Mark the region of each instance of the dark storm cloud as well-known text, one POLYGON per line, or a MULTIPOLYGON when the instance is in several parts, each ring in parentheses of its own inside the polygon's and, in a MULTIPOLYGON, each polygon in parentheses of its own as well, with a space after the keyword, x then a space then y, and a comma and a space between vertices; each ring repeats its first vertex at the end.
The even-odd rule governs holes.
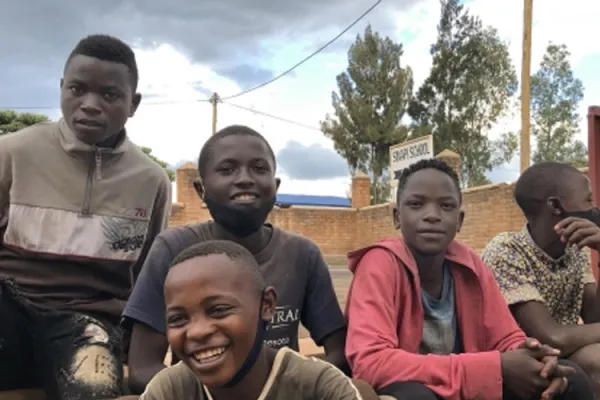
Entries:
MULTIPOLYGON (((3 56, 0 66, 0 106, 12 105, 17 106, 27 105, 58 106, 58 85, 64 62, 69 52, 80 38, 92 33, 105 33, 115 35, 133 44, 144 46, 155 46, 162 43, 170 43, 186 53, 192 60, 206 64, 235 80, 244 88, 281 71, 269 71, 251 66, 264 50, 261 41, 270 36, 284 36, 289 40, 299 40, 309 34, 316 36, 327 27, 328 32, 335 28, 340 30, 370 6, 374 0, 362 0, 351 2, 344 0, 304 0, 252 0, 177 0, 169 2, 161 0, 79 0, 30 0, 4 2, 0 15, 0 52, 3 56)), ((365 21, 371 22, 380 32, 391 31, 390 9, 404 9, 420 0, 398 0, 394 2, 383 2, 365 21)), ((365 25, 347 33, 353 38, 365 25)), ((315 42, 315 47, 328 39, 319 37, 315 42)))
POLYGON ((348 176, 348 168, 347 164, 343 158, 333 150, 324 147, 319 144, 313 144, 309 146, 304 145, 295 141, 289 141, 284 148, 279 151, 277 155, 277 161, 287 176, 293 179, 307 180, 324 179, 329 179, 348 176))

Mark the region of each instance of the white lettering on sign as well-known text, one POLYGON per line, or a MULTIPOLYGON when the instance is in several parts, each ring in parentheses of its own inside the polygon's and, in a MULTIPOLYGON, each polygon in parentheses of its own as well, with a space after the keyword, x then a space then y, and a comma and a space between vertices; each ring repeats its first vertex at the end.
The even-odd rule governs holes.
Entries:
POLYGON ((417 139, 395 145, 390 147, 390 170, 392 178, 392 202, 396 201, 396 193, 397 181, 403 169, 418 161, 425 159, 430 159, 434 157, 433 148, 433 135, 429 135, 417 139))
POLYGON ((429 135, 406 143, 403 143, 390 147, 390 168, 393 176, 395 172, 400 171, 406 168, 410 165, 422 159, 429 159, 434 157, 433 150, 433 136, 429 135))

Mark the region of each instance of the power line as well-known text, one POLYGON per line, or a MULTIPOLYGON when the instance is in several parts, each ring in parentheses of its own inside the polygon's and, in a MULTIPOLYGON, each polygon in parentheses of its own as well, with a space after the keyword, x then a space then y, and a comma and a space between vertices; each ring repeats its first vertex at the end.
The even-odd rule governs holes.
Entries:
POLYGON ((239 97, 243 95, 259 89, 268 85, 274 82, 288 74, 303 64, 335 42, 338 39, 353 27, 374 9, 382 2, 382 0, 378 0, 368 9, 352 23, 336 36, 328 42, 306 57, 282 73, 263 83, 254 87, 242 91, 234 95, 229 96, 221 98, 223 100, 228 100, 239 97))
POLYGON ((321 129, 315 127, 291 120, 273 115, 268 113, 256 110, 252 108, 246 107, 231 103, 227 102, 221 102, 223 104, 250 112, 273 119, 283 122, 291 124, 308 129, 317 131, 321 133, 321 129))

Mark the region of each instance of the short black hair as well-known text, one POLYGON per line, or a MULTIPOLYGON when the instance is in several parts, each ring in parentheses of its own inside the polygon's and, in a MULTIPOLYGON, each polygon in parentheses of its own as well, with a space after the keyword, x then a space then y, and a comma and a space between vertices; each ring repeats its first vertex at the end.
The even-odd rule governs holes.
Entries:
POLYGON ((458 194, 460 203, 462 203, 462 193, 458 176, 456 172, 445 162, 434 158, 430 159, 426 159, 418 161, 410 165, 405 169, 402 172, 398 180, 397 191, 396 193, 398 201, 409 178, 416 172, 427 169, 435 169, 449 176, 455 184, 458 194))
POLYGON ((171 269, 177 265, 194 258, 212 255, 224 255, 232 260, 241 261, 235 264, 250 275, 256 290, 261 292, 265 287, 265 280, 261 273, 257 262, 252 254, 244 247, 232 241, 220 240, 209 240, 192 245, 181 252, 173 259, 169 267, 171 269))
POLYGON ((241 125, 230 125, 217 132, 208 139, 203 146, 200 152, 198 160, 198 169, 200 177, 204 177, 206 172, 206 167, 210 158, 213 154, 213 148, 218 141, 226 137, 233 136, 245 136, 254 137, 264 142, 265 145, 273 162, 274 168, 276 168, 276 158, 272 148, 264 136, 253 129, 249 127, 241 125))
POLYGON ((70 54, 65 65, 65 71, 72 58, 78 55, 82 55, 95 58, 104 61, 114 62, 122 64, 126 66, 130 72, 133 91, 136 92, 139 78, 138 69, 135 54, 131 47, 116 37, 100 34, 94 34, 86 37, 80 40, 70 54))
POLYGON ((567 194, 569 186, 569 179, 572 173, 583 173, 571 165, 557 162, 543 162, 534 165, 526 169, 520 176, 516 182, 514 192, 514 197, 516 202, 526 217, 536 217, 544 206, 549 197, 558 197, 567 194))

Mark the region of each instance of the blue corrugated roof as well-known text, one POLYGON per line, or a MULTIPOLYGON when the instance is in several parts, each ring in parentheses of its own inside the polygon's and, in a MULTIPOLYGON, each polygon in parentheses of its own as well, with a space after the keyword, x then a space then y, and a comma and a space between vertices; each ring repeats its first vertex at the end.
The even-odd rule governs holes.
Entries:
POLYGON ((351 207, 351 203, 349 199, 344 197, 332 196, 299 195, 291 194, 277 194, 277 203, 281 205, 289 205, 316 206, 339 207, 351 207))

